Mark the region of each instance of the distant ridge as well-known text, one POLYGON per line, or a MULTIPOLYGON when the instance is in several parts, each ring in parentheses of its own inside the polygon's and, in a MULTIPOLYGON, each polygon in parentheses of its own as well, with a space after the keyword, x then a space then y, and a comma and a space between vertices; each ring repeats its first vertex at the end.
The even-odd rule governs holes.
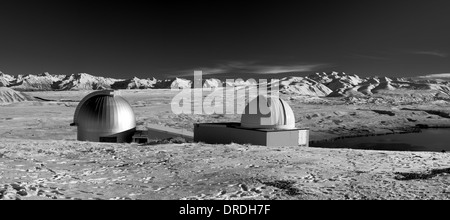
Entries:
MULTIPOLYGON (((444 79, 450 79, 450 73, 436 74, 411 78, 367 77, 363 78, 353 74, 347 74, 343 72, 332 72, 328 73, 317 73, 302 77, 293 76, 283 78, 279 80, 280 92, 288 94, 309 96, 328 97, 371 96, 378 93, 400 90, 404 91, 423 90, 448 95, 450 90, 450 82, 444 79)), ((191 88, 194 84, 191 80, 179 78, 167 79, 160 79, 152 78, 142 79, 135 77, 128 79, 118 79, 96 76, 85 73, 80 73, 68 75, 53 75, 48 73, 44 73, 36 75, 25 75, 13 76, 0 72, 0 87, 7 87, 19 91, 39 91, 94 90, 117 89, 176 89, 191 88)), ((229 86, 257 86, 254 81, 246 80, 239 80, 232 82, 224 82, 215 78, 203 79, 203 88, 215 88, 229 86)))

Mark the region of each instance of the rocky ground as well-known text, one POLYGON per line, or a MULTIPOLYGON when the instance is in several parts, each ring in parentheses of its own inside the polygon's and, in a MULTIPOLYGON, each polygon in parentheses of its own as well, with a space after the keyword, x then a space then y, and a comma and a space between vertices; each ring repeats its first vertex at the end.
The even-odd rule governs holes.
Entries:
POLYGON ((65 141, 23 141, 4 139, 0 145, 0 199, 7 199, 446 199, 450 198, 450 156, 444 153, 421 153, 362 151, 343 149, 331 149, 287 147, 271 148, 237 145, 174 144, 147 146, 141 146, 134 144, 106 144, 65 141))
MULTIPOLYGON (((89 143, 76 141, 76 127, 70 127, 77 102, 89 92, 64 91, 60 92, 31 92, 26 94, 48 101, 37 101, 16 103, 0 106, 0 199, 448 199, 450 194, 449 182, 450 158, 449 153, 411 152, 390 152, 316 148, 286 147, 273 148, 239 145, 212 145, 192 143, 153 145, 89 143)), ((427 98, 430 96, 404 94, 400 96, 387 95, 368 98, 320 98, 283 95, 295 112, 298 127, 310 127, 312 141, 359 135, 368 135, 411 131, 419 127, 450 127, 450 112, 447 100, 427 98)), ((240 115, 174 115, 170 110, 171 98, 177 93, 166 90, 130 90, 122 94, 134 108, 140 129, 155 123, 173 127, 191 129, 194 122, 239 121, 240 115)))

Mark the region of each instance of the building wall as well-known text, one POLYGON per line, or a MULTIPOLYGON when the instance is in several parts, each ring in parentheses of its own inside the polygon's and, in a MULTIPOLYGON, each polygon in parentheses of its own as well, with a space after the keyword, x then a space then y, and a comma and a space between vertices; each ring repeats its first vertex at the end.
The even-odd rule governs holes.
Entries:
POLYGON ((194 142, 203 142, 211 144, 228 144, 232 143, 257 145, 266 146, 309 146, 309 131, 297 129, 293 130, 276 130, 278 131, 259 129, 247 129, 230 126, 223 124, 196 124, 194 127, 194 142))
POLYGON ((104 141, 105 142, 112 142, 112 141, 114 137, 117 139, 116 143, 131 143, 132 139, 132 137, 136 131, 136 129, 135 128, 122 132, 107 132, 91 131, 84 129, 79 129, 78 132, 78 140, 83 141, 100 142, 104 141))

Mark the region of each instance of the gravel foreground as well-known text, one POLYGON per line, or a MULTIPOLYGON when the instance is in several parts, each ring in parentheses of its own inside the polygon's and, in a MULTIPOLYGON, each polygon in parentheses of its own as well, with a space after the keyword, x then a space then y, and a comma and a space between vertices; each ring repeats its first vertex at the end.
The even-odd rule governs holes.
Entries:
POLYGON ((448 153, 410 152, 391 152, 291 147, 268 148, 259 146, 194 144, 190 143, 146 146, 134 144, 108 144, 64 141, 24 140, 4 139, 0 144, 0 199, 84 199, 105 199, 109 200, 132 199, 230 199, 234 200, 263 199, 437 199, 450 199, 450 157, 448 153))

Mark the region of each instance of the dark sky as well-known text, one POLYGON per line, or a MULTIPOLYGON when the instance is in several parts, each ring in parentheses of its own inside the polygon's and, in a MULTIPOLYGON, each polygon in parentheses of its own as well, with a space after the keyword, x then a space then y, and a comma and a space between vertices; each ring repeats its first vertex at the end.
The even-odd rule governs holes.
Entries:
POLYGON ((6 0, 0 2, 0 70, 11 75, 47 72, 58 74, 68 74, 81 72, 118 78, 183 76, 198 68, 206 73, 238 76, 242 73, 258 73, 277 74, 281 72, 294 72, 298 75, 335 70, 362 75, 411 76, 438 73, 450 73, 450 0, 397 0, 281 1, 145 1, 125 1, 121 2, 107 1, 36 1, 6 0))

